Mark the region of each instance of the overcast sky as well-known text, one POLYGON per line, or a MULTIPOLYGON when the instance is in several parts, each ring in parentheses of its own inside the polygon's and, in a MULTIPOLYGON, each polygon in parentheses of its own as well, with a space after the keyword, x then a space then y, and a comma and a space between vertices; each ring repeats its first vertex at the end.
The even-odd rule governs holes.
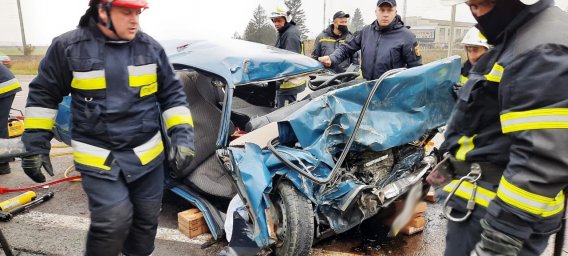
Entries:
MULTIPOLYGON (((235 32, 242 34, 252 15, 254 8, 260 4, 269 12, 277 6, 282 1, 272 0, 241 0, 237 1, 219 0, 149 0, 150 8, 141 15, 141 25, 143 30, 158 40, 209 38, 231 38, 235 32)), ((88 0, 20 0, 22 5, 24 24, 27 42, 36 45, 49 45, 53 37, 75 28, 80 17, 87 8, 88 0)), ((0 0, 0 45, 20 45, 21 41, 16 0, 0 0)), ((426 18, 443 19, 450 19, 450 8, 440 5, 438 0, 407 0, 407 16, 421 16, 426 18)), ((375 20, 374 11, 376 0, 327 0, 327 17, 332 16, 336 11, 341 10, 352 14, 356 8, 361 8, 366 24, 375 20)), ((303 0, 303 7, 307 17, 307 25, 312 39, 323 29, 323 12, 324 0, 303 0)), ((460 4, 457 11, 457 20, 474 22, 466 5, 460 4)), ((568 9, 568 0, 557 0, 556 4, 564 10, 568 9)), ((402 14, 403 0, 398 0, 399 14, 402 14)))

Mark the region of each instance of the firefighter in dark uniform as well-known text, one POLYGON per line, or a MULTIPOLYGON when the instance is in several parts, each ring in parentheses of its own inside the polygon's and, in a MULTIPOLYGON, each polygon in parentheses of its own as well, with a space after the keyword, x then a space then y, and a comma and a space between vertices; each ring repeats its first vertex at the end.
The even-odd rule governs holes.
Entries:
POLYGON ((564 210, 565 196, 563 192, 568 183, 568 14, 557 8, 552 0, 468 0, 467 4, 478 23, 478 28, 494 48, 480 58, 469 74, 469 79, 460 92, 445 135, 446 139, 441 148, 450 154, 451 171, 454 177, 453 181, 444 187, 440 195, 443 200, 455 189, 448 202, 449 220, 445 255, 502 255, 541 255, 545 249, 550 236, 560 228, 564 210))
POLYGON ((176 77, 163 49, 154 39, 139 30, 139 15, 148 5, 146 0, 91 0, 87 11, 81 20, 77 29, 66 33, 54 39, 39 67, 39 74, 31 83, 26 109, 25 132, 22 139, 29 155, 22 159, 22 168, 35 182, 45 182, 45 177, 39 169, 43 166, 52 176, 52 168, 49 160, 50 142, 53 136, 51 131, 57 112, 57 107, 63 96, 71 94, 72 130, 72 143, 75 166, 81 173, 83 187, 88 197, 91 221, 86 244, 86 255, 149 255, 153 252, 163 191, 164 173, 164 148, 159 119, 163 118, 171 144, 168 157, 174 171, 182 170, 189 165, 194 156, 193 121, 182 85, 176 77))
POLYGON ((489 44, 487 44, 487 40, 476 27, 471 27, 468 31, 462 40, 462 44, 464 45, 465 51, 467 55, 467 59, 462 66, 460 80, 460 85, 463 86, 467 82, 470 70, 472 69, 473 65, 475 65, 481 56, 487 52, 490 48, 489 44))
MULTIPOLYGON (((18 81, 14 76, 9 70, 9 69, 2 64, 0 64, 0 138, 4 139, 9 137, 8 128, 8 120, 11 107, 17 92, 21 91, 21 87, 18 81)), ((0 159, 0 175, 9 174, 11 170, 10 171, 9 161, 12 159, 0 159)))
MULTIPOLYGON (((318 36, 315 41, 314 49, 311 56, 317 60, 319 57, 331 55, 339 46, 347 41, 352 39, 353 35, 348 28, 348 20, 350 16, 342 11, 339 11, 333 15, 333 23, 318 36)), ((336 65, 333 70, 336 73, 341 73, 346 72, 350 65, 354 65, 352 72, 358 72, 359 62, 359 52, 355 52, 340 64, 336 65)))
POLYGON ((410 68, 422 65, 422 61, 419 46, 414 34, 406 27, 397 13, 396 6, 396 0, 378 0, 375 12, 377 19, 372 24, 365 26, 359 31, 355 32, 353 38, 340 46, 329 56, 320 57, 319 61, 323 63, 325 67, 333 67, 338 65, 361 49, 361 67, 363 78, 367 80, 373 80, 377 79, 384 73, 389 70, 399 68, 410 68))
MULTIPOLYGON (((300 54, 303 54, 303 46, 300 32, 295 22, 292 20, 290 12, 284 7, 278 7, 275 11, 271 13, 270 17, 278 33, 278 35, 275 47, 300 54)), ((277 107, 280 108, 296 101, 298 94, 305 90, 306 85, 306 81, 297 82, 285 81, 279 84, 277 94, 277 107)))

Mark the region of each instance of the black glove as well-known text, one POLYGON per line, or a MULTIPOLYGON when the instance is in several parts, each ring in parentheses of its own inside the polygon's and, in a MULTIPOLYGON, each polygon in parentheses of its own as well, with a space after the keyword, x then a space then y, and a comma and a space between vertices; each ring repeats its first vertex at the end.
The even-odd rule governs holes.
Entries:
POLYGON ((480 223, 483 229, 481 236, 481 240, 476 244, 475 249, 471 253, 472 256, 484 256, 495 255, 514 256, 518 255, 523 245, 522 241, 492 228, 485 219, 481 219, 480 223))
POLYGON ((172 145, 169 151, 169 160, 170 166, 174 171, 176 177, 181 178, 183 171, 190 166, 195 154, 192 150, 187 147, 183 146, 176 145, 172 145))
POLYGON ((22 158, 22 167, 25 173, 34 181, 38 183, 42 183, 46 181, 46 177, 42 174, 41 169, 42 165, 50 176, 54 176, 53 169, 50 159, 48 155, 33 155, 27 156, 22 158))

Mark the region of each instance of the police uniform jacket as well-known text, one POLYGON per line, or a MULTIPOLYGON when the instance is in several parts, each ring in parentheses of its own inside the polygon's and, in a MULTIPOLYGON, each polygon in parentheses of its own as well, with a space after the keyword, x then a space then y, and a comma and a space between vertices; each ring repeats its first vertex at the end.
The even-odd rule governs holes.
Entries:
MULTIPOLYGON (((554 232, 560 223, 564 208, 564 195, 562 191, 568 184, 568 62, 568 14, 553 5, 553 0, 544 0, 526 8, 511 23, 503 33, 503 40, 479 60, 469 74, 469 79, 461 91, 448 125, 442 150, 448 151, 458 160, 469 162, 486 162, 503 168, 503 175, 497 183, 489 184, 478 190, 475 199, 477 204, 487 208, 486 220, 496 229, 525 240, 532 234, 539 233, 544 234, 554 232)), ((471 198, 472 184, 464 184, 458 190, 457 197, 471 198)), ((443 190, 450 191, 455 185, 455 180, 443 190)))
POLYGON ((91 175, 101 178, 116 180, 121 169, 127 182, 133 181, 162 164, 164 159, 164 145, 160 128, 160 118, 162 117, 173 143, 185 146, 193 150, 193 123, 182 85, 176 77, 163 49, 154 39, 140 31, 132 41, 111 41, 106 38, 92 20, 89 25, 66 33, 54 39, 39 67, 39 74, 30 84, 30 90, 26 106, 25 131, 22 139, 29 154, 48 154, 50 150, 51 130, 57 114, 58 104, 64 96, 71 94, 72 130, 72 140, 73 154, 76 168, 84 174, 91 175), (111 168, 115 164, 121 168, 111 168))
POLYGON ((403 67, 410 68, 422 65, 421 55, 415 35, 406 27, 398 15, 388 27, 381 28, 376 20, 371 24, 363 27, 360 31, 355 32, 353 38, 345 43, 339 46, 330 57, 333 65, 338 65, 335 63, 341 63, 360 50, 362 59, 361 68, 363 77, 367 80, 373 80, 377 79, 384 73, 389 70, 403 67))

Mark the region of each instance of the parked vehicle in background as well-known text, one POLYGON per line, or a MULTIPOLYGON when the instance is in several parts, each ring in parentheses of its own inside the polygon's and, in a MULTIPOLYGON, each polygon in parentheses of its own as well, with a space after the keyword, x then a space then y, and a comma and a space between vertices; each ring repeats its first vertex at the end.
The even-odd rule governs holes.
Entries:
POLYGON ((10 57, 2 52, 0 52, 0 62, 7 67, 10 68, 12 64, 12 61, 10 57))

